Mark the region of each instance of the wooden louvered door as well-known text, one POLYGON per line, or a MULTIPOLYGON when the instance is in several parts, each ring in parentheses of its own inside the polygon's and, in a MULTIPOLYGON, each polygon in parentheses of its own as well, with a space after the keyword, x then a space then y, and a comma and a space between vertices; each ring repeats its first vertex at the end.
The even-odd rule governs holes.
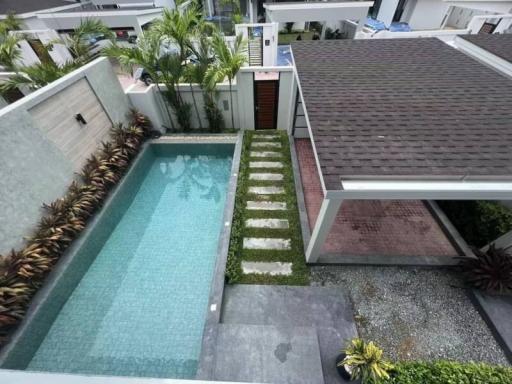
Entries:
POLYGON ((260 80, 254 82, 255 98, 255 129, 276 129, 277 121, 278 92, 279 86, 279 80, 260 80))

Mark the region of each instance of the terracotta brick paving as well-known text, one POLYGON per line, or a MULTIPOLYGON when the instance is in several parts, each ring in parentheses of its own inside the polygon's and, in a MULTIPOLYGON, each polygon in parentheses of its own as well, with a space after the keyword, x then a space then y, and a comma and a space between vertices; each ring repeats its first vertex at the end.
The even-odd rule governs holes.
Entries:
MULTIPOLYGON (((458 254, 422 201, 412 200, 403 201, 393 200, 354 200, 344 202, 324 246, 324 252, 352 255, 396 255, 419 256, 454 256, 458 254)), ((304 192, 306 207, 311 230, 316 220, 323 198, 323 194, 311 144, 309 139, 296 139, 295 143, 300 169, 304 192)))

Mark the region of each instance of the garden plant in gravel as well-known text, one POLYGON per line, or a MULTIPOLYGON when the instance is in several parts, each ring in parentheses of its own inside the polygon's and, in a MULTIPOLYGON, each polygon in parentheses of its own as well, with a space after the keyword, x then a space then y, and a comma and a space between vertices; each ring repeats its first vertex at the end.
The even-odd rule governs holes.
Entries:
POLYGON ((78 180, 73 181, 63 197, 43 206, 45 213, 41 219, 34 234, 28 239, 24 248, 20 250, 12 250, 8 255, 0 257, 0 347, 7 336, 22 320, 33 296, 42 285, 47 275, 72 242, 76 239, 85 227, 88 221, 101 206, 110 191, 119 181, 140 149, 144 141, 152 134, 150 120, 136 111, 132 111, 130 127, 119 124, 112 128, 109 141, 102 143, 101 148, 86 161, 78 180))

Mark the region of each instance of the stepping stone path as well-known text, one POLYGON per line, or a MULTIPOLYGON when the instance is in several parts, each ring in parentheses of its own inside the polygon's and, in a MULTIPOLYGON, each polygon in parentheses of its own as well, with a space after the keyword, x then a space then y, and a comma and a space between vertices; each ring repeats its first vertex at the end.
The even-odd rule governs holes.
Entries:
POLYGON ((248 192, 252 194, 262 195, 277 194, 283 194, 285 191, 283 187, 267 186, 269 187, 261 187, 251 186, 253 187, 249 187, 248 192))
POLYGON ((288 262, 256 262, 242 261, 242 269, 243 273, 248 274, 254 273, 258 274, 265 273, 272 275, 270 276, 282 275, 286 276, 291 275, 292 271, 292 263, 288 262))
MULTIPOLYGON (((248 193, 256 196, 255 201, 246 201, 246 211, 287 211, 287 204, 283 201, 260 201, 286 193, 283 185, 284 177, 283 173, 275 173, 265 172, 264 169, 281 170, 285 165, 280 161, 258 161, 259 159, 274 158, 280 158, 284 155, 276 150, 281 148, 280 136, 276 134, 254 134, 252 138, 249 167, 249 182, 248 193), (255 183, 262 181, 270 182, 262 186, 255 183), (257 172, 252 171, 257 168, 257 172)), ((252 218, 245 221, 245 228, 265 229, 277 232, 275 237, 244 237, 243 242, 243 248, 262 252, 269 251, 291 252, 291 238, 282 237, 283 230, 289 229, 289 223, 287 219, 277 218, 252 218)), ((288 276, 292 274, 293 263, 289 262, 270 262, 248 261, 243 260, 242 265, 243 274, 267 274, 273 276, 288 276)))
POLYGON ((250 157, 264 157, 262 158, 271 157, 282 157, 282 155, 280 152, 268 151, 251 151, 250 153, 250 157))
POLYGON ((281 143, 277 142, 253 142, 251 146, 253 148, 266 148, 264 147, 273 148, 281 148, 281 143))
POLYGON ((257 162, 249 162, 249 167, 252 168, 282 168, 284 167, 282 163, 280 162, 261 162, 255 161, 257 162))
POLYGON ((284 177, 283 174, 277 173, 251 173, 249 176, 249 180, 264 181, 283 181, 284 177))
POLYGON ((281 210, 287 210, 287 206, 285 202, 278 202, 258 201, 247 201, 246 209, 249 210, 266 210, 270 211, 281 210))

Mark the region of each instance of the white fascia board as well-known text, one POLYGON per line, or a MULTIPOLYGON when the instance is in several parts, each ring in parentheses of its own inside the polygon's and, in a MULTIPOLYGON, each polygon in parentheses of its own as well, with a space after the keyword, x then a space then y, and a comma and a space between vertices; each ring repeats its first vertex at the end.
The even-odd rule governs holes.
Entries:
POLYGON ((398 199, 405 200, 409 199, 420 200, 512 200, 512 180, 463 180, 459 181, 437 180, 343 180, 341 183, 341 190, 330 190, 326 192, 326 198, 341 199, 370 199, 383 200, 398 199))
MULTIPOLYGON (((317 170, 321 185, 324 196, 326 196, 327 191, 326 189, 322 171, 321 170, 320 164, 315 144, 311 126, 305 102, 303 96, 301 85, 296 66, 294 64, 293 68, 294 74, 296 80, 300 99, 301 99, 302 107, 307 126, 308 131, 309 133, 309 137, 312 147, 315 159, 315 162, 317 166, 317 170)), ((290 52, 295 64, 295 58, 293 58, 293 50, 291 45, 290 48, 290 52)))
POLYGON ((352 1, 350 2, 309 2, 291 3, 287 2, 281 3, 264 3, 263 7, 269 10, 297 10, 320 9, 336 9, 359 8, 368 8, 373 6, 374 1, 352 1))
POLYGON ((77 17, 86 18, 96 18, 118 16, 135 16, 155 14, 162 14, 162 8, 154 8, 152 9, 139 10, 127 9, 118 9, 111 11, 103 11, 85 10, 82 12, 71 12, 47 13, 39 13, 37 18, 43 19, 50 18, 48 19, 77 17))
POLYGON ((457 36, 454 41, 455 47, 464 53, 476 59, 481 62, 481 63, 501 72, 508 76, 512 78, 512 64, 506 60, 501 58, 486 50, 474 44, 469 41, 457 36))

